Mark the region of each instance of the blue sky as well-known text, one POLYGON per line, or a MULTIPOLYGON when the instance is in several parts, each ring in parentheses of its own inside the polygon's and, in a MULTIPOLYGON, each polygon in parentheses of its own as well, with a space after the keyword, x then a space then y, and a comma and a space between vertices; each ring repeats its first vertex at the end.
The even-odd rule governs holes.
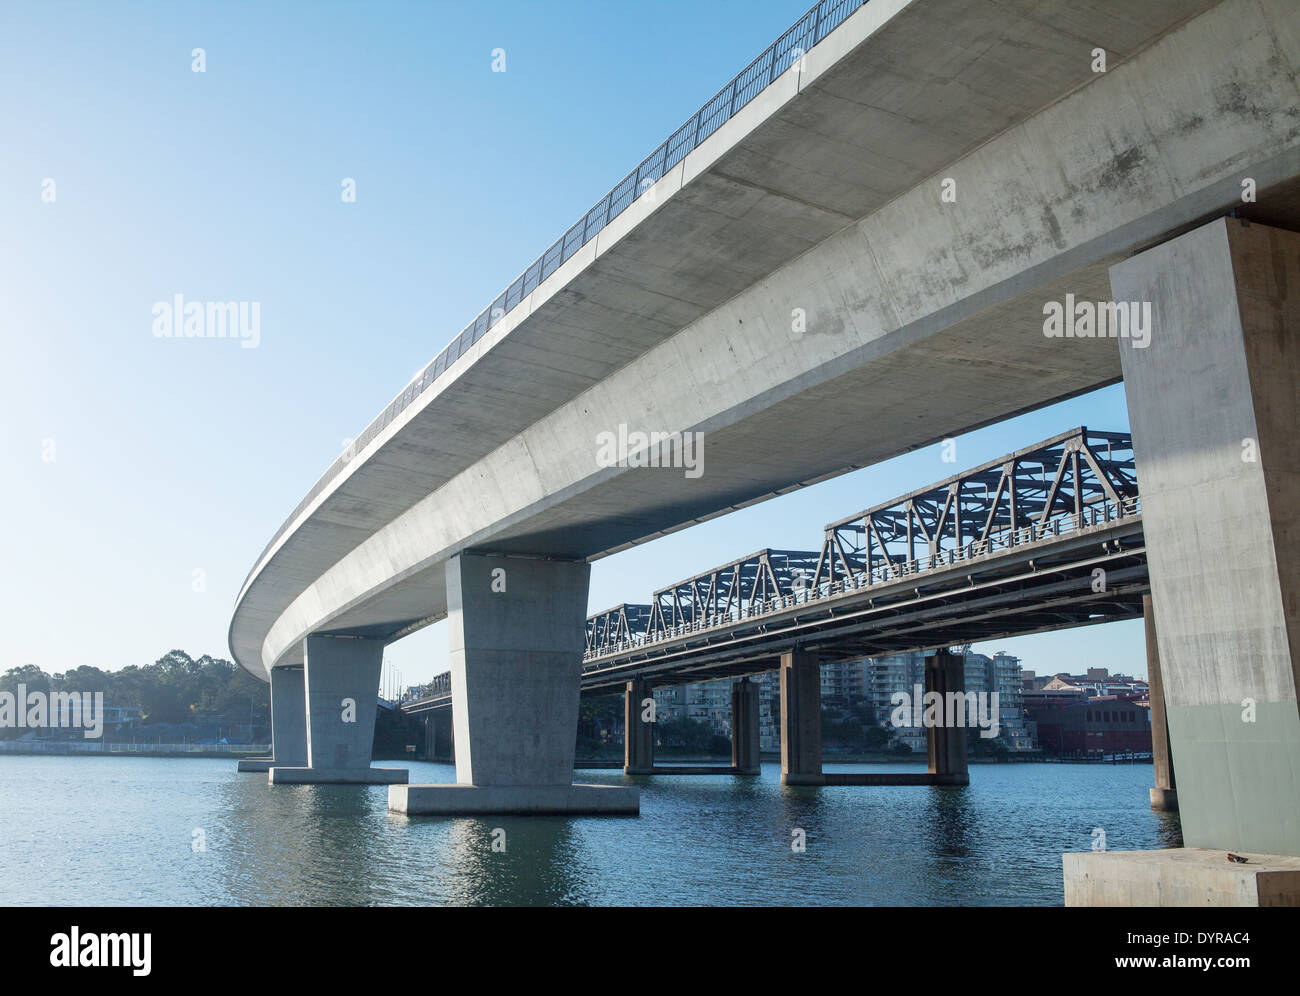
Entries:
MULTIPOLYGON (((805 10, 805 0, 690 2, 492 2, 479 3, 255 4, 8 3, 0 12, 0 336, 0 456, 4 461, 1 668, 31 663, 50 671, 149 663, 173 647, 222 657, 233 599, 256 554, 317 477, 409 378, 579 216, 805 10), (232 340, 155 338, 152 305, 180 293, 188 300, 259 301, 260 346, 245 350, 232 340), (345 177, 356 179, 356 204, 339 197, 345 177), (506 50, 506 72, 491 72, 493 49, 506 50), (205 73, 192 72, 192 49, 205 49, 205 73)), ((652 590, 763 546, 813 548, 825 523, 952 473, 935 446, 597 562, 593 569, 591 609, 647 599, 652 590)), ((964 468, 1076 425, 1128 428, 1121 385, 959 438, 956 467, 964 468)), ((1138 621, 997 642, 1040 673, 1101 665, 1146 674, 1138 621)), ((446 669, 445 627, 440 624, 388 648, 387 661, 411 682, 446 669)))

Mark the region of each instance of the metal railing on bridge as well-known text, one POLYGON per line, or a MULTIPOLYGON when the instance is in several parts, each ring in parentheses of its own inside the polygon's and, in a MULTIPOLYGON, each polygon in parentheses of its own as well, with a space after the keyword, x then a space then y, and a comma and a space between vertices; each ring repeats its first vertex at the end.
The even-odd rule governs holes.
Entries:
POLYGON ((757 58, 746 67, 618 183, 528 267, 494 301, 435 357, 354 440, 345 452, 325 472, 271 538, 250 571, 248 578, 298 517, 378 434, 452 366, 462 353, 498 323, 529 294, 681 160, 806 54, 868 0, 820 0, 757 58))
POLYGON ((594 670, 598 659, 646 645, 779 612, 805 604, 985 558, 1000 551, 1040 543, 1141 513, 1131 435, 1078 428, 826 526, 821 552, 765 550, 660 590, 649 606, 624 605, 587 619, 586 670, 594 670), (608 621, 614 612, 623 616, 619 626, 608 621), (648 610, 628 616, 627 608, 648 610))

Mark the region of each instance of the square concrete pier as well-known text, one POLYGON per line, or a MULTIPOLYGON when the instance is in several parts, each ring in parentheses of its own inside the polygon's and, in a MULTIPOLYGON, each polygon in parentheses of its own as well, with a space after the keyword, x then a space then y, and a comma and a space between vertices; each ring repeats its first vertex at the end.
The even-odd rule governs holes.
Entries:
POLYGON ((1065 906, 1190 907, 1300 906, 1300 857, 1231 852, 1248 860, 1242 863, 1229 860, 1227 850, 1196 848, 1178 848, 1158 850, 1085 852, 1063 854, 1065 906))
POLYGON ((268 780, 270 784, 345 784, 386 785, 405 784, 409 779, 409 771, 405 769, 375 768, 319 768, 274 766, 269 769, 268 780))
POLYGON ((639 788, 631 786, 578 784, 542 786, 482 786, 446 784, 442 785, 392 785, 389 789, 388 807, 390 812, 412 815, 536 815, 555 814, 578 815, 639 815, 639 788))

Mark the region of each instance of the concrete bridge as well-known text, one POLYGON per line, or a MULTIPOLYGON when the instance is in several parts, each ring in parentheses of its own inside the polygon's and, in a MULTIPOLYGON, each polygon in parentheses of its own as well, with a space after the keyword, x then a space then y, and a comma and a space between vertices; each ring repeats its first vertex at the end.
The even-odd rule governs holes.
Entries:
POLYGON ((1300 38, 1290 0, 1040 0, 976 6, 949 0, 823 0, 602 198, 407 386, 313 488, 258 558, 237 600, 229 634, 235 659, 306 715, 307 766, 271 769, 272 781, 373 778, 359 710, 374 697, 383 645, 444 617, 449 619, 459 785, 390 790, 390 806, 407 811, 634 809, 636 789, 570 785, 590 560, 753 503, 1123 378, 1143 499, 1142 515, 1185 839, 1190 846, 1300 855, 1300 730, 1293 649, 1297 626, 1296 301, 1300 216, 1300 38), (628 431, 670 434, 649 460, 638 447, 609 466, 601 439, 628 431), (704 433, 707 458, 699 475, 682 471, 686 434, 704 433), (358 705, 352 725, 340 721, 342 699, 358 705))

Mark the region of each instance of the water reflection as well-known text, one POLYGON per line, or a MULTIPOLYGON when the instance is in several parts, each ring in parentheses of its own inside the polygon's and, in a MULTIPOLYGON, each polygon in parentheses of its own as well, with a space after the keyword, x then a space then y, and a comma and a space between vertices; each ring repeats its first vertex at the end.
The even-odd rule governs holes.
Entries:
POLYGON ((1180 820, 1178 812, 1159 812, 1155 814, 1157 820, 1156 835, 1158 843, 1155 845, 1161 848, 1176 848, 1184 846, 1180 820))
POLYGON ((934 858, 939 861, 960 861, 970 857, 967 841, 970 820, 969 803, 969 788, 965 786, 927 786, 926 791, 926 839, 934 858))
POLYGON ((436 882, 430 900, 459 905, 579 905, 595 901, 584 889, 578 874, 585 862, 572 822, 560 817, 502 817, 491 819, 395 818, 409 822, 409 844, 427 860, 420 873, 432 875, 436 882))
MULTIPOLYGON (((5 757, 0 769, 0 902, 15 904, 515 905, 974 904, 1062 902, 1061 852, 1089 848, 1093 828, 1104 828, 1111 849, 1179 846, 1177 814, 1153 814, 1148 806, 1149 766, 972 765, 970 786, 782 787, 777 766, 765 764, 762 777, 662 776, 641 779, 641 817, 442 819, 389 814, 383 786, 269 786, 262 775, 236 775, 231 762, 206 760, 37 758, 5 757), (194 830, 202 830, 207 849, 192 849, 194 830), (791 847, 798 829, 807 843, 803 852, 791 847)), ((450 766, 412 763, 412 782, 446 782, 454 778, 450 766)), ((624 783, 617 771, 582 772, 582 781, 624 783)))

